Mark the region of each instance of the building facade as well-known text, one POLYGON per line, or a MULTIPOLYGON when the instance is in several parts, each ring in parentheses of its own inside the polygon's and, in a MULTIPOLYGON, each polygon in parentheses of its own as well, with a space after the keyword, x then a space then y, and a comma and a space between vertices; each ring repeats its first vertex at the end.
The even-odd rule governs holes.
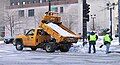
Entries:
MULTIPOLYGON (((13 29, 12 33, 15 35, 19 34, 24 33, 24 30, 33 28, 37 27, 38 24, 42 18, 42 17, 47 10, 48 12, 48 0, 10 0, 10 6, 8 6, 6 7, 8 12, 12 15, 12 20, 14 23, 13 29)), ((82 33, 82 0, 51 0, 51 4, 52 4, 51 10, 57 12, 61 14, 58 14, 62 17, 61 22, 68 27, 68 28, 77 33, 82 33)), ((95 15, 94 23, 95 25, 95 30, 98 31, 102 29, 109 28, 110 28, 109 14, 109 10, 106 9, 106 4, 107 2, 108 4, 109 0, 87 0, 87 3, 91 4, 90 5, 90 21, 88 23, 88 31, 91 31, 93 26, 92 27, 93 23, 93 17, 92 19, 91 15, 95 15)), ((7 31, 6 34, 7 34, 11 33, 7 31)), ((112 1, 110 0, 110 2, 115 2, 113 1, 112 1)), ((114 33, 114 30, 113 31, 114 33)))
POLYGON ((0 28, 0 37, 4 37, 5 35, 5 29, 4 20, 3 17, 4 19, 5 7, 8 6, 9 6, 10 1, 8 0, 0 0, 0 25, 1 23, 0 28))
POLYGON ((119 33, 118 32, 118 0, 113 1, 116 3, 114 11, 115 16, 114 14, 115 17, 114 20, 115 21, 114 26, 113 30, 114 28, 115 30, 115 34, 119 33))

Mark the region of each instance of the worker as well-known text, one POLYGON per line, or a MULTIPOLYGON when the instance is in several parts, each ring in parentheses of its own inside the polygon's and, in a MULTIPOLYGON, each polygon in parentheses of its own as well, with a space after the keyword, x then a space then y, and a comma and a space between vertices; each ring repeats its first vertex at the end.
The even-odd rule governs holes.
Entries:
POLYGON ((95 34, 96 33, 92 31, 88 37, 89 45, 89 49, 88 53, 91 53, 91 46, 93 46, 93 50, 94 52, 92 53, 96 53, 96 47, 95 49, 96 42, 98 38, 99 37, 95 34))
POLYGON ((106 47, 106 54, 110 53, 109 50, 111 42, 113 39, 111 35, 110 36, 109 32, 106 32, 106 33, 103 39, 104 43, 104 44, 106 47))

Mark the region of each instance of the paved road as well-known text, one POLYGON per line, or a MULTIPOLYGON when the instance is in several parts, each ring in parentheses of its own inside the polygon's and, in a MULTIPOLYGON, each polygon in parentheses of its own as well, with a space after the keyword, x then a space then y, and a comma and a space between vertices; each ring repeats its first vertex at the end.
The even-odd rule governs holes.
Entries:
POLYGON ((32 51, 28 48, 27 48, 22 51, 17 51, 13 45, 9 44, 5 45, 7 44, 3 44, 1 45, 0 46, 0 65, 120 65, 120 54, 118 53, 105 54, 105 53, 98 52, 95 54, 91 53, 93 54, 91 54, 80 52, 72 52, 62 53, 58 51, 57 51, 54 53, 47 53, 44 51, 40 49, 39 49, 36 51, 32 51))

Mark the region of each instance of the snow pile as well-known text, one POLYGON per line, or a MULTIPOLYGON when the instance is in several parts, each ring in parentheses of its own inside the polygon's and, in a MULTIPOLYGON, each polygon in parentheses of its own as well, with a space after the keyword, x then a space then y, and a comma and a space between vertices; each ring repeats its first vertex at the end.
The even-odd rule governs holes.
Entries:
POLYGON ((4 41, 0 41, 0 44, 4 43, 4 41))
POLYGON ((83 48, 83 42, 76 42, 78 43, 73 43, 73 47, 71 47, 69 52, 80 52, 84 53, 88 52, 88 45, 86 44, 83 48))
POLYGON ((60 35, 68 37, 74 37, 76 36, 66 31, 57 25, 53 23, 48 23, 47 25, 60 34, 60 35))
MULTIPOLYGON (((70 48, 70 52, 80 52, 87 53, 88 52, 89 44, 88 42, 83 48, 83 44, 82 46, 83 42, 81 41, 76 42, 78 43, 73 43, 73 47, 70 48)), ((104 44, 103 41, 103 36, 98 36, 98 39, 96 43, 96 48, 97 52, 96 50, 97 54, 99 50, 100 51, 104 52, 103 51, 105 52, 106 48, 106 46, 102 44, 104 44), (100 46, 103 45, 103 47, 101 49, 100 46)), ((115 50, 117 48, 113 47, 119 45, 118 38, 113 37, 113 42, 112 40, 110 50, 115 50)), ((91 51, 93 51, 92 48, 91 51)), ((119 50, 120 50, 120 49, 119 48, 119 50)))

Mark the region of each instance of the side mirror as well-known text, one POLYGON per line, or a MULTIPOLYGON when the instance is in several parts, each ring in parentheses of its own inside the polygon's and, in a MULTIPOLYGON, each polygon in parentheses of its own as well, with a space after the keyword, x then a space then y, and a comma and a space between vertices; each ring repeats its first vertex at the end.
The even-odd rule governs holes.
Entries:
POLYGON ((24 35, 27 35, 27 33, 29 30, 30 29, 25 29, 24 31, 24 35))
POLYGON ((24 35, 26 35, 26 31, 24 29, 24 35))

